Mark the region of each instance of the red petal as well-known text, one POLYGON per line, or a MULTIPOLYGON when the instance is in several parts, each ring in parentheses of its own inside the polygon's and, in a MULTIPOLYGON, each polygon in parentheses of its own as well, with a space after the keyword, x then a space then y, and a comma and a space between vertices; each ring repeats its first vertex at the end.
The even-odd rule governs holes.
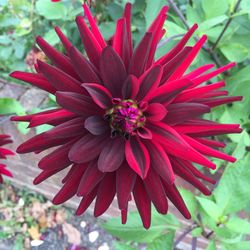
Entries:
POLYGON ((151 103, 153 104, 149 104, 149 105, 144 114, 145 114, 147 119, 153 121, 159 121, 163 119, 167 114, 168 112, 164 106, 162 104, 158 103, 151 103))
POLYGON ((103 214, 109 207, 113 200, 116 193, 116 187, 115 183, 116 183, 115 177, 115 173, 113 172, 114 173, 109 173, 105 175, 105 176, 102 180, 98 188, 97 196, 94 211, 94 216, 97 217, 103 214))
POLYGON ((100 70, 101 74, 104 84, 114 97, 121 97, 121 89, 124 82, 127 76, 124 64, 119 56, 110 45, 109 47, 104 48, 101 55, 100 62, 100 70))
POLYGON ((87 54, 91 62, 98 68, 99 68, 99 62, 100 56, 102 49, 99 43, 93 34, 89 29, 86 24, 83 17, 82 16, 78 16, 76 19, 76 22, 80 33, 81 39, 87 54))
POLYGON ((208 70, 214 67, 216 65, 212 64, 207 64, 202 66, 201 66, 194 70, 184 75, 185 79, 186 78, 192 79, 198 76, 199 76, 208 70))
POLYGON ((221 159, 231 162, 235 162, 236 160, 237 159, 233 157, 217 150, 216 150, 204 145, 203 144, 188 136, 184 135, 183 134, 183 138, 194 148, 198 151, 205 155, 206 155, 221 159))
POLYGON ((205 166, 209 168, 215 169, 216 165, 207 159, 202 155, 191 147, 174 129, 163 123, 158 122, 160 123, 154 124, 156 125, 149 126, 156 140, 165 146, 165 150, 170 154, 182 159, 187 160, 193 161, 194 162, 205 166))
POLYGON ((94 190, 87 195, 83 197, 77 209, 76 214, 78 216, 84 213, 90 205, 95 198, 97 193, 97 186, 94 190))
POLYGON ((167 196, 171 201, 177 208, 182 214, 186 219, 190 219, 191 217, 191 216, 180 194, 178 190, 175 185, 176 184, 167 184, 166 182, 162 182, 164 183, 165 192, 167 196))
POLYGON ((150 98, 157 88, 159 86, 162 75, 162 67, 159 65, 155 65, 157 66, 154 66, 150 69, 144 74, 142 76, 139 80, 139 91, 137 95, 136 99, 140 101, 142 100, 146 101, 150 99, 150 98))
POLYGON ((110 92, 104 87, 100 85, 92 83, 84 83, 86 84, 82 84, 82 85, 88 92, 96 104, 103 109, 106 109, 112 107, 112 96, 110 92))
POLYGON ((148 31, 144 36, 141 41, 136 48, 132 56, 129 69, 129 73, 135 75, 136 77, 140 77, 143 73, 145 69, 147 62, 151 44, 152 38, 152 33, 148 33, 148 31))
POLYGON ((36 41, 39 46, 50 60, 51 60, 54 65, 59 68, 64 72, 77 79, 78 79, 78 75, 76 74, 72 65, 68 57, 64 55, 59 52, 53 47, 46 42, 42 37, 38 36, 36 39, 36 41))
POLYGON ((175 177, 172 166, 169 160, 168 156, 161 145, 158 143, 154 141, 149 141, 151 142, 146 142, 146 145, 150 153, 151 163, 151 167, 153 167, 162 178, 169 183, 173 183, 175 179, 175 177))
POLYGON ((133 75, 129 75, 127 79, 124 83, 122 89, 122 95, 124 99, 128 99, 131 98, 131 99, 135 98, 139 90, 139 83, 138 79, 134 76, 133 75))
POLYGON ((206 41, 207 38, 204 34, 199 40, 193 47, 192 50, 182 63, 178 68, 179 69, 175 71, 168 80, 168 81, 172 81, 177 79, 181 77, 193 61, 196 56, 202 47, 203 45, 206 41))
POLYGON ((71 91, 79 93, 84 93, 84 92, 80 85, 80 82, 73 78, 69 75, 65 73, 57 68, 50 65, 41 61, 38 61, 38 65, 39 69, 53 86, 55 88, 60 91, 71 91))
POLYGON ((72 46, 72 44, 71 43, 61 30, 57 25, 55 28, 55 31, 60 39, 63 45, 67 52, 68 55, 70 50, 70 49, 72 46))
POLYGON ((172 49, 165 55, 156 61, 156 64, 162 64, 162 65, 168 62, 173 58, 181 51, 188 41, 198 27, 198 25, 196 24, 194 24, 183 37, 177 44, 173 49, 172 49))
POLYGON ((44 77, 40 74, 25 72, 15 71, 10 74, 10 77, 24 81, 29 83, 35 86, 52 94, 54 94, 56 90, 44 77))
POLYGON ((92 161, 89 165, 82 177, 78 189, 77 194, 78 196, 82 196, 84 197, 92 192, 92 191, 96 186, 102 180, 105 175, 105 174, 99 171, 97 167, 96 161, 92 161))
POLYGON ((189 79, 184 78, 182 79, 170 82, 168 82, 165 84, 159 87, 153 96, 151 102, 156 102, 164 104, 170 103, 173 98, 174 98, 185 89, 189 87, 192 83, 189 79))
POLYGON ((96 158, 100 153, 103 148, 107 142, 107 138, 106 135, 96 136, 95 136, 91 134, 87 134, 74 144, 69 153, 69 159, 73 162, 78 163, 82 163, 90 161, 96 158))
POLYGON ((84 165, 75 165, 74 168, 73 172, 68 180, 63 186, 53 199, 53 204, 58 205, 63 203, 68 200, 76 194, 81 178, 83 174, 87 167, 84 165))
POLYGON ((146 178, 148 170, 149 170, 150 162, 149 152, 140 140, 141 139, 135 138, 133 136, 128 140, 126 142, 125 149, 125 153, 127 161, 130 167, 142 178, 146 178))
POLYGON ((91 116, 86 119, 84 124, 86 129, 91 133, 94 135, 100 135, 106 132, 109 128, 108 124, 104 119, 99 116, 91 116))
POLYGON ((100 83, 101 85, 101 81, 99 77, 95 71, 97 71, 95 67, 87 60, 81 52, 74 47, 71 47, 69 51, 69 55, 75 70, 83 82, 100 83))
POLYGON ((128 40, 127 43, 129 47, 130 56, 132 55, 133 47, 132 41, 131 26, 131 14, 132 4, 130 3, 126 3, 123 16, 126 20, 127 37, 128 40))
POLYGON ((168 105, 168 113, 164 120, 168 125, 174 125, 180 123, 181 123, 184 121, 196 118, 204 114, 204 113, 208 113, 211 111, 210 110, 209 106, 203 104, 197 103, 178 103, 176 104, 172 104, 168 105))
POLYGON ((136 205, 142 220, 144 228, 148 229, 150 227, 151 221, 151 202, 145 189, 143 183, 141 179, 137 178, 133 192, 134 197, 136 205))
POLYGON ((103 172, 112 172, 118 169, 121 165, 124 159, 124 139, 122 138, 118 138, 111 140, 103 149, 98 159, 98 169, 103 172))
POLYGON ((99 30, 98 25, 97 27, 96 22, 93 17, 91 13, 87 4, 83 4, 84 12, 88 19, 91 29, 92 32, 94 36, 98 42, 99 44, 102 48, 106 47, 106 43, 100 31, 99 30))
POLYGON ((120 209, 127 209, 127 203, 128 205, 129 198, 134 186, 136 178, 136 174, 125 162, 116 172, 116 185, 117 195, 118 205, 120 209), (123 177, 126 176, 126 178, 123 177))
POLYGON ((76 114, 81 115, 85 117, 91 114, 97 114, 100 110, 96 106, 92 100, 91 97, 85 95, 72 92, 65 92, 57 91, 56 94, 56 100, 59 105, 68 110, 76 114))
POLYGON ((144 184, 147 192, 150 198, 158 212, 162 214, 166 214, 168 211, 168 203, 166 197, 165 192, 161 183, 160 177, 155 172, 153 169, 154 168, 150 168, 147 176, 144 180, 144 184))

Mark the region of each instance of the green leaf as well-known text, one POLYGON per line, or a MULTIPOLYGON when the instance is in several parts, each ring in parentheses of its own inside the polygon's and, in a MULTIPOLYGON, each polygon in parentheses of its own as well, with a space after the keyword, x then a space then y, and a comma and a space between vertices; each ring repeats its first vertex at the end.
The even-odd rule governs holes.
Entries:
POLYGON ((116 26, 115 22, 102 22, 99 26, 101 32, 105 40, 109 40, 111 38, 115 31, 116 26))
POLYGON ((44 39, 50 44, 53 46, 57 44, 60 40, 56 33, 54 29, 49 30, 44 36, 44 39))
POLYGON ((249 183, 250 175, 250 170, 249 166, 250 158, 250 152, 244 158, 238 161, 232 165, 228 165, 217 187, 214 192, 214 194, 217 204, 221 204, 225 207, 224 210, 224 214, 235 212, 239 211, 245 208, 250 202, 249 189, 250 191, 250 181, 249 183))
POLYGON ((197 208, 197 200, 195 198, 194 194, 191 192, 185 189, 180 188, 179 190, 182 197, 183 197, 185 204, 186 204, 189 211, 192 217, 192 219, 195 219, 196 218, 197 208))
POLYGON ((120 5, 113 3, 109 4, 107 7, 107 11, 109 15, 110 15, 113 20, 116 20, 121 17, 123 12, 123 8, 120 5))
POLYGON ((250 234, 250 222, 245 219, 243 219, 235 216, 231 218, 230 218, 228 222, 225 225, 227 228, 234 232, 242 234, 250 234))
POLYGON ((0 101, 0 115, 14 114, 23 115, 25 114, 24 108, 22 106, 17 100, 10 98, 1 98, 0 101))
POLYGON ((160 250, 164 249, 165 250, 172 250, 173 248, 175 233, 174 231, 170 231, 170 232, 161 236, 157 238, 151 243, 148 245, 147 250, 160 250))
POLYGON ((120 224, 120 218, 112 218, 102 225, 102 227, 114 236, 127 241, 131 241, 147 243, 152 242, 156 238, 160 236, 161 234, 167 230, 175 230, 179 227, 179 223, 177 219, 171 214, 165 215, 161 215, 155 212, 152 213, 152 220, 150 229, 147 230, 143 228, 139 214, 136 212, 132 212, 134 213, 129 213, 129 217, 128 221, 125 226, 120 224))
POLYGON ((226 248, 228 250, 249 250, 250 248, 250 241, 244 241, 234 244, 223 244, 226 248))
POLYGON ((220 0, 219 5, 217 0, 202 0, 202 7, 204 12, 206 16, 206 19, 208 19, 219 16, 226 13, 229 7, 227 0, 220 0))
POLYGON ((203 229, 202 231, 202 228, 198 227, 192 230, 192 236, 195 237, 199 237, 202 233, 203 229))
POLYGON ((210 242, 206 249, 207 250, 216 250, 216 248, 217 250, 216 245, 214 240, 210 242))
POLYGON ((247 48, 244 46, 238 43, 228 43, 226 44, 221 44, 220 49, 221 51, 224 55, 229 61, 241 62, 245 60, 247 57, 249 52, 247 48))
POLYGON ((221 216, 223 211, 221 211, 221 209, 219 205, 218 205, 214 202, 213 201, 206 198, 200 197, 196 197, 196 198, 205 212, 212 218, 217 222, 219 221, 220 216, 221 216))
POLYGON ((127 244, 116 241, 112 241, 114 242, 112 243, 114 247, 115 250, 135 250, 137 249, 127 244))
POLYGON ((220 24, 225 21, 225 20, 229 18, 225 15, 221 15, 223 16, 217 16, 213 18, 207 20, 199 24, 199 31, 198 29, 199 34, 202 34, 213 27, 220 24))
POLYGON ((151 1, 153 0, 147 0, 146 3, 146 8, 145 12, 146 24, 147 28, 148 28, 156 17, 159 12, 164 5, 166 5, 166 1, 164 0, 157 0, 151 1))
POLYGON ((65 7, 62 2, 52 2, 49 0, 38 0, 36 3, 36 9, 39 15, 41 15, 45 17, 46 19, 51 20, 60 19, 64 19, 67 13, 67 9, 65 7))

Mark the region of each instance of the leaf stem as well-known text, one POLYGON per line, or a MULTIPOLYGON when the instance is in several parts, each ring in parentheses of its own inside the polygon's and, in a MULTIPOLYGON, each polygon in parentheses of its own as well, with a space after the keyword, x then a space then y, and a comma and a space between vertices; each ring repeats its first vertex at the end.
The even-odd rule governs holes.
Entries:
POLYGON ((233 19, 233 14, 235 14, 241 2, 241 0, 238 0, 234 7, 233 11, 230 16, 230 17, 226 23, 223 29, 217 39, 212 48, 212 50, 213 52, 218 45, 221 39, 229 26, 233 19))

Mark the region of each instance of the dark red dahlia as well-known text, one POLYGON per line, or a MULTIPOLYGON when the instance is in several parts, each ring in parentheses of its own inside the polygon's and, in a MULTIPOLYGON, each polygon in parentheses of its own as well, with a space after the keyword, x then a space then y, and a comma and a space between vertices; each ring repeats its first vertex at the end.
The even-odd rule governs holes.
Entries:
MULTIPOLYGON (((14 154, 11 150, 1 147, 7 144, 12 142, 12 139, 11 141, 10 136, 4 134, 0 134, 0 159, 6 159, 6 156, 10 155, 14 155, 14 154)), ((6 165, 0 162, 0 184, 4 183, 3 182, 3 178, 2 175, 6 175, 7 176, 12 177, 12 175, 10 171, 6 169, 6 165)))
POLYGON ((90 29, 82 16, 77 16, 76 21, 86 53, 87 57, 74 47, 57 26, 55 29, 66 51, 64 56, 40 37, 37 38, 37 43, 51 61, 53 66, 38 60, 37 73, 13 72, 10 76, 30 83, 56 96, 59 108, 35 114, 12 118, 13 121, 26 121, 33 127, 43 124, 54 125, 53 129, 38 135, 25 142, 17 149, 18 153, 40 152, 53 147, 58 147, 38 162, 42 172, 33 182, 37 184, 64 169, 70 167, 68 173, 63 180, 63 187, 56 195, 53 201, 56 205, 62 203, 76 195, 83 198, 75 214, 81 215, 96 198, 94 215, 99 216, 106 211, 116 195, 122 216, 122 223, 126 222, 128 203, 133 196, 145 228, 150 226, 152 202, 159 213, 166 214, 168 210, 168 199, 172 202, 186 218, 190 218, 190 214, 174 183, 176 175, 183 178, 206 195, 212 194, 201 180, 214 184, 214 181, 195 168, 194 163, 213 169, 217 166, 206 156, 211 156, 232 162, 236 159, 216 149, 226 145, 215 140, 214 136, 229 133, 237 133, 241 131, 238 124, 221 124, 201 118, 204 113, 210 112, 211 108, 230 102, 241 100, 241 97, 227 97, 228 92, 220 89, 225 86, 224 81, 203 85, 210 79, 235 65, 231 63, 218 69, 208 72, 214 65, 205 65, 189 73, 185 73, 206 40, 205 35, 193 46, 185 46, 197 27, 196 23, 171 51, 157 60, 153 59, 158 44, 165 32, 163 25, 166 18, 167 6, 162 9, 136 48, 133 48, 131 29, 131 4, 127 3, 123 17, 118 20, 116 30, 112 40, 112 46, 108 46, 101 34, 87 6, 83 6, 90 25, 90 29), (214 139, 207 139, 212 135, 214 139))

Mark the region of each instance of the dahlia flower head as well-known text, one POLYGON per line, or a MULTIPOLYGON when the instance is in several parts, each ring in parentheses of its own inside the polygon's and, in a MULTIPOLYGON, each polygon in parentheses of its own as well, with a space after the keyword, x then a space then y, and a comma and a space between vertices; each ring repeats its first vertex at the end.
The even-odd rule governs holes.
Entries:
POLYGON ((63 186, 53 199, 54 204, 61 204, 76 195, 82 198, 76 213, 81 215, 95 199, 94 216, 100 216, 108 209, 116 196, 123 224, 127 221, 128 201, 134 200, 145 228, 150 228, 152 203, 160 214, 167 214, 169 199, 186 218, 190 218, 190 214, 175 184, 175 178, 178 176, 191 184, 205 195, 211 195, 210 191, 200 180, 214 184, 215 182, 197 169, 194 163, 213 170, 217 167, 207 156, 234 162, 234 158, 218 150, 224 143, 215 140, 213 136, 229 133, 239 133, 241 130, 237 124, 222 124, 200 118, 205 113, 210 112, 212 108, 230 102, 241 100, 241 97, 227 97, 228 92, 220 89, 225 86, 224 80, 204 86, 208 80, 233 67, 234 63, 212 70, 213 64, 204 65, 188 73, 185 73, 206 40, 206 36, 202 36, 193 47, 185 45, 198 27, 195 23, 179 42, 163 56, 156 60, 154 58, 158 43, 166 32, 163 27, 168 7, 162 9, 137 46, 133 47, 131 31, 131 4, 127 3, 123 16, 118 20, 115 33, 108 44, 104 39, 87 5, 83 5, 86 19, 82 16, 75 17, 86 55, 74 47, 58 26, 55 30, 67 52, 63 54, 50 45, 41 37, 37 37, 36 42, 50 60, 50 64, 38 60, 36 67, 37 73, 13 72, 11 76, 29 83, 55 95, 59 108, 24 116, 13 117, 12 120, 29 122, 29 127, 35 127, 44 124, 54 125, 52 129, 35 136, 18 147, 17 153, 41 152, 50 148, 57 147, 41 159, 38 165, 42 171, 34 180, 35 185, 68 167, 68 172, 62 181, 63 186))
MULTIPOLYGON (((10 136, 4 134, 0 134, 0 160, 2 159, 6 159, 8 155, 15 155, 13 154, 15 153, 10 150, 3 147, 1 147, 7 144, 12 142, 12 139, 11 141, 10 136)), ((1 175, 5 175, 9 177, 12 177, 12 173, 7 169, 6 170, 6 165, 0 162, 0 184, 4 183, 3 182, 3 176, 1 175)))

